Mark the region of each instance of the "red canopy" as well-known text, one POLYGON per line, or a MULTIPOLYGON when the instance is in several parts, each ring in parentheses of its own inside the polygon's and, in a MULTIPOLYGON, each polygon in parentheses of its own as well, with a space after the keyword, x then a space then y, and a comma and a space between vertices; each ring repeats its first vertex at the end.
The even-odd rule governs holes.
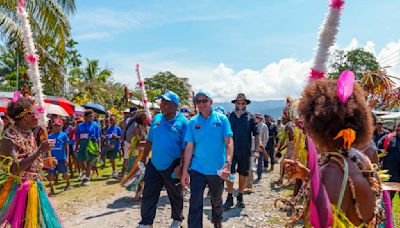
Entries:
POLYGON ((5 98, 0 98, 0 112, 4 112, 5 113, 7 112, 7 108, 8 104, 10 101, 9 99, 5 98))
POLYGON ((74 113, 74 110, 75 104, 74 104, 70 101, 64 98, 55 96, 46 96, 44 100, 47 103, 55 104, 60 106, 70 115, 74 113))

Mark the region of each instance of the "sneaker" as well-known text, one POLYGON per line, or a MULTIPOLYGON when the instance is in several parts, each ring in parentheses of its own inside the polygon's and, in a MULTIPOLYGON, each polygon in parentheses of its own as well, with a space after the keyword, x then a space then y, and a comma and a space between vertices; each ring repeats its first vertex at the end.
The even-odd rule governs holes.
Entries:
POLYGON ((252 188, 247 188, 246 190, 245 188, 245 193, 250 194, 255 193, 255 190, 252 188))
POLYGON ((171 223, 170 228, 180 228, 182 224, 182 222, 177 220, 173 220, 172 225, 171 223))
POLYGON ((113 178, 118 179, 119 178, 118 173, 117 171, 114 171, 111 176, 113 178))
POLYGON ((79 173, 77 179, 77 180, 81 180, 84 174, 83 173, 79 173))
POLYGON ((225 210, 229 210, 232 206, 233 208, 233 196, 228 196, 226 201, 223 207, 224 207, 225 210))
POLYGON ((85 173, 83 173, 79 176, 81 177, 78 177, 78 180, 82 180, 87 179, 87 177, 85 173))
POLYGON ((237 202, 236 207, 241 208, 245 208, 245 205, 243 201, 243 195, 241 194, 240 193, 237 197, 237 202))
POLYGON ((64 191, 68 191, 73 189, 73 187, 71 186, 66 186, 64 189, 64 191))
POLYGON ((139 224, 138 228, 151 228, 154 226, 152 225, 147 225, 139 224))
POLYGON ((82 185, 84 186, 88 186, 90 182, 91 181, 87 178, 85 178, 84 180, 83 178, 82 185))
POLYGON ((214 223, 214 228, 222 228, 222 224, 220 223, 214 223))

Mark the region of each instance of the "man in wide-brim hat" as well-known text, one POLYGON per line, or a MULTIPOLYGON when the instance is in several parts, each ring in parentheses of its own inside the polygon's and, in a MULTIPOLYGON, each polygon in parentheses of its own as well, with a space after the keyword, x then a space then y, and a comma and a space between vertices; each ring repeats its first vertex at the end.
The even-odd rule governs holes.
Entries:
POLYGON ((237 101, 240 100, 245 101, 247 106, 249 103, 250 105, 251 101, 247 99, 246 98, 245 94, 241 93, 239 93, 236 98, 237 99, 232 100, 231 103, 236 104, 237 101))
MULTIPOLYGON (((243 199, 243 193, 246 186, 247 185, 246 180, 249 173, 252 141, 252 136, 255 136, 255 147, 257 152, 260 144, 258 135, 259 133, 256 120, 255 115, 246 110, 246 106, 251 103, 243 93, 239 93, 234 101, 231 102, 235 104, 235 109, 227 114, 230 122, 233 133, 234 149, 233 157, 231 167, 231 173, 233 174, 237 172, 239 173, 239 186, 236 206, 243 209, 245 206, 243 199)), ((228 196, 224 206, 225 211, 233 206, 233 199, 234 183, 227 181, 228 196)))

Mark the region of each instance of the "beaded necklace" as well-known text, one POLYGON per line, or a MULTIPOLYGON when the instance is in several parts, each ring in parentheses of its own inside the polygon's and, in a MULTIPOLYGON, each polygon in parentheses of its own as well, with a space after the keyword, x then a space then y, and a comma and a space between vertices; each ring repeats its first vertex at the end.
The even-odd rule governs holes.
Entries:
MULTIPOLYGON (((22 130, 18 129, 15 125, 13 125, 8 128, 7 129, 5 133, 4 138, 10 140, 13 144, 14 148, 16 149, 17 155, 17 159, 22 159, 30 156, 37 148, 37 147, 33 133, 31 130, 22 130)), ((38 173, 40 171, 42 167, 42 161, 40 157, 38 157, 32 164, 30 168, 26 171, 38 173)))
MULTIPOLYGON (((355 156, 351 156, 351 160, 355 163, 363 175, 367 179, 376 198, 375 202, 375 206, 372 219, 367 222, 368 227, 374 227, 379 224, 383 222, 385 217, 383 208, 381 207, 382 197, 382 186, 379 178, 377 173, 371 163, 366 167, 360 160, 360 159, 355 156)), ((344 164, 341 160, 345 162, 344 158, 349 156, 347 152, 343 153, 341 150, 340 152, 333 152, 323 153, 322 156, 326 158, 323 165, 328 163, 332 161, 339 165, 343 172, 346 170, 344 164)), ((361 221, 365 221, 361 213, 359 203, 356 199, 356 193, 355 186, 354 182, 350 176, 348 176, 348 181, 352 198, 356 212, 357 216, 361 221)))
MULTIPOLYGON (((372 219, 366 223, 368 227, 375 227, 379 224, 383 223, 385 217, 383 208, 381 207, 382 197, 382 190, 381 183, 375 168, 371 164, 366 168, 356 156, 352 156, 351 159, 357 166, 361 172, 367 179, 376 198, 374 210, 372 219)), ((305 215, 305 212, 308 207, 310 196, 310 181, 304 181, 297 196, 290 200, 283 198, 276 199, 274 203, 275 207, 279 207, 282 209, 291 213, 290 217, 286 218, 289 227, 293 225, 305 215)), ((345 171, 344 159, 349 156, 347 152, 340 151, 336 152, 329 152, 321 154, 320 165, 324 165, 333 162, 337 163, 344 173, 345 171)), ((350 190, 357 216, 361 221, 365 221, 361 213, 359 203, 356 199, 355 183, 349 175, 347 181, 349 184, 350 190)))

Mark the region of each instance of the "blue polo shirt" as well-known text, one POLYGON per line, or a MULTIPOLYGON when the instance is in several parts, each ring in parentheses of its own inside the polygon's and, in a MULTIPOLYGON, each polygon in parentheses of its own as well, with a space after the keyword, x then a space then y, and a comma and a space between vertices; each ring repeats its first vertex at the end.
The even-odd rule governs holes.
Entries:
POLYGON ((177 114, 174 118, 170 120, 166 120, 164 115, 160 113, 153 118, 148 136, 146 140, 152 142, 152 156, 151 161, 154 166, 157 170, 166 170, 172 163, 175 159, 181 158, 182 152, 185 148, 186 144, 184 141, 184 136, 189 122, 181 113, 177 113, 177 114))
POLYGON ((59 161, 65 161, 66 159, 65 143, 66 144, 68 144, 70 141, 66 133, 64 132, 61 132, 57 133, 53 133, 49 134, 48 138, 54 140, 55 140, 55 146, 51 149, 51 153, 53 157, 54 157, 59 161))
POLYGON ((190 120, 188 129, 185 135, 185 141, 188 142, 194 143, 194 150, 190 169, 195 170, 204 175, 217 175, 217 171, 223 167, 226 161, 226 152, 225 137, 232 137, 233 134, 229 120, 226 116, 213 110, 207 119, 203 118, 199 113, 190 120))
POLYGON ((100 127, 96 122, 92 121, 93 122, 84 122, 79 124, 76 131, 76 136, 80 138, 80 140, 85 139, 91 139, 97 141, 101 136, 101 131, 100 127))
POLYGON ((121 140, 112 138, 112 134, 114 134, 118 136, 122 137, 123 133, 121 128, 120 127, 115 125, 116 126, 110 126, 106 131, 106 135, 107 139, 117 140, 115 141, 117 142, 116 144, 115 151, 119 151, 120 145, 120 141, 121 140))

